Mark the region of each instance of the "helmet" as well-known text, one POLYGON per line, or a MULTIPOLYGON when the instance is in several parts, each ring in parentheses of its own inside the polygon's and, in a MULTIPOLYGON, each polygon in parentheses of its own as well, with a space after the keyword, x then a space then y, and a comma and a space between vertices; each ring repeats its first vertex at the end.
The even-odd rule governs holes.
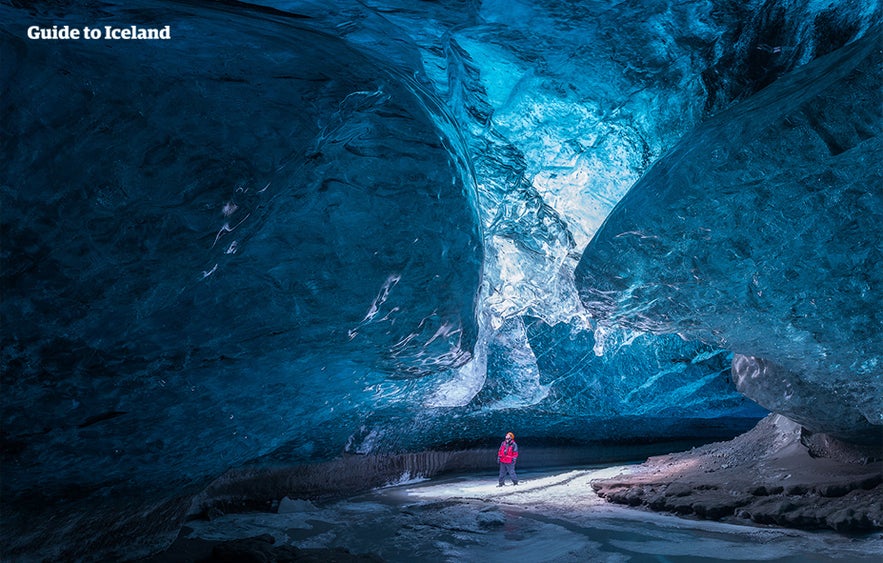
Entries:
POLYGON ((505 439, 513 439, 513 441, 515 437, 513 433, 512 432, 508 432, 505 437, 507 438, 505 439))

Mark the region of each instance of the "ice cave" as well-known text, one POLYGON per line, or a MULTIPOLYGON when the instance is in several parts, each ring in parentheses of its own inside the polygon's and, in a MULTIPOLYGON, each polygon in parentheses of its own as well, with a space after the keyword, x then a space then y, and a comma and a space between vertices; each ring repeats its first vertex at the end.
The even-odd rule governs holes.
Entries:
POLYGON ((0 453, 0 557, 4 561, 390 561, 576 562, 581 561, 881 561, 883 551, 883 7, 878 0, 4 0, 0 4, 0 453), (518 485, 497 486, 501 443, 509 431, 518 447, 518 485))

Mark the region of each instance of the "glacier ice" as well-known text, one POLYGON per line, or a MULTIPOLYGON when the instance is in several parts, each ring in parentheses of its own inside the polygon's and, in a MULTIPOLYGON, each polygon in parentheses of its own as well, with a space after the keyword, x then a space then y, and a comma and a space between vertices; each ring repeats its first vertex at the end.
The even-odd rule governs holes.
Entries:
POLYGON ((579 559, 598 561, 657 560, 771 561, 794 559, 845 560, 869 563, 880 559, 883 546, 873 534, 862 537, 695 520, 686 525, 683 519, 608 504, 591 490, 590 482, 632 472, 634 466, 527 471, 518 487, 497 488, 493 477, 485 475, 460 475, 375 490, 365 494, 315 507, 305 502, 295 511, 283 511, 281 502, 278 515, 264 512, 226 515, 211 521, 190 521, 185 537, 189 540, 227 541, 270 533, 278 545, 295 545, 301 548, 344 547, 354 553, 373 553, 385 560, 480 561, 521 560, 552 562, 579 559), (573 493, 585 488, 583 495, 573 493))
POLYGON ((621 201, 584 252, 576 274, 583 302, 602 322, 628 325, 638 329, 704 339, 737 353, 733 372, 741 390, 762 404, 795 417, 815 431, 828 431, 852 439, 878 440, 883 421, 881 311, 879 287, 883 286, 880 222, 883 217, 881 115, 879 34, 874 33, 795 71, 749 99, 707 121, 656 164, 621 201))
MULTIPOLYGON (((786 75, 867 35, 880 21, 880 3, 679 1, 571 2, 552 0, 417 2, 410 0, 260 0, 247 4, 149 0, 98 3, 0 3, 0 151, 5 166, 0 174, 3 503, 35 495, 47 505, 104 507, 112 521, 133 522, 150 509, 174 522, 177 503, 223 469, 250 461, 302 463, 331 457, 476 445, 506 426, 539 443, 714 437, 742 430, 765 411, 735 391, 740 387, 761 403, 812 425, 812 390, 782 402, 779 387, 805 389, 823 378, 762 349, 741 348, 716 333, 658 330, 654 297, 639 300, 651 324, 604 317, 604 307, 584 306, 587 270, 576 270, 584 247, 596 236, 605 241, 623 206, 606 218, 624 195, 678 140, 703 150, 694 128, 717 113, 711 128, 737 114, 723 112, 741 99, 756 105, 786 75), (33 23, 130 25, 134 19, 170 25, 174 39, 161 43, 30 42, 21 31, 33 23), (759 388, 740 375, 741 358, 757 358, 780 382, 759 388)), ((877 352, 862 358, 837 346, 866 346, 845 336, 825 350, 829 361, 856 368, 859 378, 831 380, 821 390, 847 393, 861 418, 878 415, 877 352)), ((822 266, 843 272, 844 292, 862 295, 833 326, 863 307, 873 313, 877 278, 854 275, 855 265, 880 253, 874 240, 857 252, 828 253, 822 266)), ((855 191, 817 190, 803 241, 809 248, 829 245, 825 235, 855 191)), ((839 93, 814 128, 845 149, 856 139, 830 128, 841 116, 839 93)), ((874 233, 879 195, 870 194, 868 214, 842 230, 874 233)), ((776 337, 807 343, 815 329, 800 322, 776 337)), ((792 285, 808 292, 817 284, 812 272, 798 269, 792 285)), ((779 163, 785 171, 801 161, 802 139, 779 163)), ((743 226, 727 215, 712 226, 723 235, 743 226)), ((849 177, 846 165, 819 180, 827 186, 849 177)), ((794 318, 810 318, 812 304, 804 299, 794 318)), ((863 151, 861 143, 836 158, 847 161, 863 151)), ((753 234, 744 232, 735 249, 750 248, 753 234)), ((643 264, 625 252, 610 263, 643 264)), ((754 158, 746 168, 775 175, 754 158)), ((582 261, 596 260, 597 240, 582 261)), ((60 516, 70 530, 83 527, 60 516)))
MULTIPOLYGON (((89 483, 126 475, 138 481, 164 482, 184 474, 199 477, 267 452, 274 444, 305 432, 335 409, 358 403, 365 388, 390 376, 413 377, 456 367, 470 359, 477 332, 474 308, 483 256, 476 213, 474 183, 455 140, 436 125, 445 119, 408 78, 383 68, 337 38, 269 16, 243 14, 231 21, 225 11, 179 9, 152 13, 180 30, 198 28, 200 49, 187 40, 158 44, 29 42, 13 33, 4 34, 3 157, 3 322, 4 434, 22 450, 4 472, 4 485, 24 488, 76 479, 89 483), (46 451, 54 452, 55 468, 41 462, 46 451)), ((3 9, 8 25, 28 20, 17 10, 3 9)))

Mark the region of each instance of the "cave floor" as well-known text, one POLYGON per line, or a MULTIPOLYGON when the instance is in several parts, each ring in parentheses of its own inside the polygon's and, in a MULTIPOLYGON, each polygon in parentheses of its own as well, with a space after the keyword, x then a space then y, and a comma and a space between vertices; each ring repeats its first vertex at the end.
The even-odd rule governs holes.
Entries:
POLYGON ((609 504, 595 494, 589 482, 631 472, 635 466, 617 466, 521 472, 519 486, 496 487, 496 473, 461 475, 428 480, 406 481, 340 501, 316 505, 302 500, 283 500, 279 513, 229 514, 210 521, 189 521, 176 542, 155 561, 194 561, 210 555, 212 548, 220 543, 260 536, 273 537, 273 548, 296 545, 302 558, 290 560, 479 561, 577 562, 582 561, 880 561, 883 556, 883 535, 877 533, 849 537, 832 531, 806 531, 689 519, 609 504))

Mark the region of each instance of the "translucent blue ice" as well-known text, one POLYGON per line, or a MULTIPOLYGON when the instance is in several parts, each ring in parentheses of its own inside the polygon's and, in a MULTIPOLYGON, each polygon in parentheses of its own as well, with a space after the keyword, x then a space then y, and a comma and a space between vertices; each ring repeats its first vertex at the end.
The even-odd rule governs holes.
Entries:
POLYGON ((808 429, 877 442, 883 420, 883 355, 881 289, 883 285, 883 230, 883 155, 880 36, 875 33, 795 71, 744 102, 714 117, 685 138, 644 176, 620 202, 583 254, 576 276, 584 305, 606 323, 702 339, 738 353, 733 374, 741 390, 765 406, 802 422, 808 429))
POLYGON ((538 443, 717 437, 742 430, 765 411, 737 390, 818 430, 863 431, 880 421, 880 205, 878 62, 867 50, 880 19, 880 3, 680 1, 570 2, 556 0, 464 2, 269 0, 248 4, 108 0, 101 3, 5 3, 0 6, 0 291, 4 502, 41 490, 52 499, 148 497, 150 487, 185 496, 229 467, 258 460, 302 463, 336 456, 483 444, 507 428, 538 443), (172 41, 28 41, 27 26, 95 24, 171 26, 172 41), (852 411, 831 410, 847 427, 836 428, 811 405, 819 397, 852 411), (760 386, 749 375, 763 371, 776 376, 760 386))
MULTIPOLYGON (((458 143, 439 126, 446 120, 409 79, 372 61, 337 38, 277 17, 181 9, 161 13, 179 39, 161 43, 29 42, 5 34, 2 154, 4 433, 23 448, 4 472, 4 486, 55 482, 105 480, 117 472, 150 482, 215 473, 333 421, 339 449, 350 432, 339 404, 371 408, 364 389, 385 379, 424 376, 468 362, 477 336, 475 305, 483 259, 473 179, 458 143)), ((23 25, 30 17, 7 7, 3 12, 23 25)))

